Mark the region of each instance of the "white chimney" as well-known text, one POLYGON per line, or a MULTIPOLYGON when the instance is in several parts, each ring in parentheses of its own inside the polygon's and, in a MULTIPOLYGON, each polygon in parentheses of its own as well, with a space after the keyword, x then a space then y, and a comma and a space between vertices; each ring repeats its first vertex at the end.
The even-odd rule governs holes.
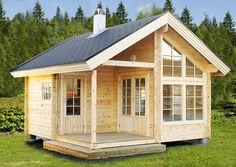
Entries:
POLYGON ((94 15, 93 28, 93 34, 98 34, 102 32, 106 29, 106 17, 103 10, 99 8, 98 7, 96 15, 94 15))

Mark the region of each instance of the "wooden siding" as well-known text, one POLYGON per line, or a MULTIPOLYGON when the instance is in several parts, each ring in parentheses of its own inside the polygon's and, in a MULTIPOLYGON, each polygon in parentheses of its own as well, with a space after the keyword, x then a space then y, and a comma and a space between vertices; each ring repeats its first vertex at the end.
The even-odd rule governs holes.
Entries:
POLYGON ((51 101, 43 102, 42 99, 42 83, 43 81, 48 82, 52 82, 53 77, 51 76, 53 75, 49 75, 45 76, 29 77, 29 91, 28 89, 29 97, 29 102, 28 100, 29 106, 29 132, 27 133, 41 137, 47 138, 51 138, 52 136, 52 99, 51 101))
POLYGON ((196 139, 205 138, 205 127, 204 123, 199 123, 201 124, 194 123, 194 124, 176 125, 164 125, 162 126, 162 130, 161 134, 162 134, 161 138, 161 142, 179 141, 186 140, 196 139))

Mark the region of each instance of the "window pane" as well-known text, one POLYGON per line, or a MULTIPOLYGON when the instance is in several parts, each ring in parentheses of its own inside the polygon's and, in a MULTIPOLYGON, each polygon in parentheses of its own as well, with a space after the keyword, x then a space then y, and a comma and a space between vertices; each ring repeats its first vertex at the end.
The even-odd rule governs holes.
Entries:
POLYGON ((127 97, 127 105, 131 105, 131 97, 127 97))
POLYGON ((172 67, 167 66, 163 66, 163 76, 172 76, 172 67))
POLYGON ((129 87, 130 89, 131 85, 131 79, 127 79, 127 87, 129 87))
POLYGON ((163 109, 171 109, 172 107, 172 98, 163 98, 163 109))
POLYGON ((200 97, 201 98, 196 98, 196 108, 202 108, 202 98, 200 97))
POLYGON ((172 58, 174 67, 175 66, 181 66, 182 62, 181 64, 182 60, 182 59, 181 55, 177 56, 173 56, 172 58))
POLYGON ((193 63, 191 63, 186 57, 186 67, 192 67, 193 68, 194 67, 193 63))
POLYGON ((173 108, 176 109, 181 109, 182 107, 182 98, 180 97, 174 97, 174 103, 173 101, 174 105, 173 108))
POLYGON ((186 108, 194 108, 194 98, 192 97, 187 97, 186 100, 186 108))
POLYGON ((141 110, 140 115, 143 116, 145 115, 145 106, 142 106, 141 104, 141 110))
POLYGON ((73 107, 67 107, 67 111, 66 109, 67 112, 67 115, 73 115, 73 107))
POLYGON ((186 86, 186 96, 194 96, 194 86, 186 86))
POLYGON ((123 85, 121 86, 126 87, 126 81, 127 80, 123 79, 123 85))
POLYGON ((73 98, 67 98, 67 106, 73 106, 73 98))
POLYGON ((186 77, 194 77, 194 68, 187 67, 186 70, 186 77))
POLYGON ((163 65, 166 66, 164 65, 168 66, 172 66, 172 60, 171 56, 165 56, 167 55, 163 56, 163 65))
POLYGON ((74 107, 74 115, 80 115, 80 107, 74 107))
POLYGON ((146 92, 145 91, 145 87, 141 87, 140 90, 140 98, 145 100, 145 96, 146 92))
POLYGON ((172 96, 172 85, 163 85, 163 96, 172 96))
POLYGON ((182 112, 181 114, 182 110, 178 109, 177 111, 175 108, 174 113, 174 121, 181 121, 182 119, 182 112))
POLYGON ((195 70, 195 77, 201 78, 202 77, 202 73, 200 69, 196 67, 195 70))
POLYGON ((180 67, 174 67, 173 71, 174 69, 174 76, 177 77, 181 77, 182 75, 182 68, 180 67))
POLYGON ((186 120, 194 120, 194 109, 187 109, 186 112, 186 120))
POLYGON ((140 95, 140 93, 139 88, 136 88, 135 91, 135 97, 139 97, 140 95))
POLYGON ((141 85, 139 86, 144 87, 145 87, 145 79, 143 78, 141 78, 141 85))
POLYGON ((131 88, 127 88, 127 96, 131 96, 131 88))
POLYGON ((202 86, 196 86, 196 91, 195 89, 196 93, 196 96, 202 96, 202 86))
POLYGON ((127 106, 127 115, 131 115, 131 106, 127 106))
POLYGON ((140 80, 139 79, 135 79, 135 86, 138 87, 139 87, 139 84, 140 80))
POLYGON ((135 105, 135 115, 139 115, 139 105, 135 105))
POLYGON ((174 85, 174 96, 181 96, 182 92, 182 88, 181 90, 182 86, 180 85, 174 85))
POLYGON ((74 98, 74 104, 75 106, 79 106, 80 104, 80 98, 74 98))
POLYGON ((172 48, 167 42, 163 41, 163 54, 166 55, 171 55, 172 53, 171 52, 172 48))
POLYGON ((172 110, 164 110, 163 113, 163 120, 166 121, 172 121, 172 110))
POLYGON ((202 120, 203 118, 203 110, 201 109, 196 109, 196 120, 202 120))

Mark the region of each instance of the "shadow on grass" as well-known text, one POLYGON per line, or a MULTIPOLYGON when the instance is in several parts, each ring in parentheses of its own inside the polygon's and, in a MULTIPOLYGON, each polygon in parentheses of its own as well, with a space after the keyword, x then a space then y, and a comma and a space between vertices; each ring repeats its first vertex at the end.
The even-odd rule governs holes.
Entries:
MULTIPOLYGON (((166 152, 158 153, 143 154, 126 156, 116 157, 106 158, 94 160, 88 160, 76 157, 69 155, 59 153, 43 149, 43 140, 37 140, 36 142, 30 143, 26 142, 26 145, 30 146, 28 147, 33 147, 33 148, 44 152, 57 158, 61 158, 65 160, 71 160, 69 161, 84 163, 89 164, 98 163, 100 164, 111 163, 114 161, 120 161, 127 160, 131 158, 133 159, 138 158, 143 158, 147 157, 151 155, 157 155, 155 154, 161 155, 166 154, 166 152)), ((202 145, 204 144, 199 144, 199 142, 196 142, 196 140, 192 141, 184 141, 174 142, 162 143, 166 145, 167 151, 170 149, 177 147, 190 146, 197 146, 202 145)))

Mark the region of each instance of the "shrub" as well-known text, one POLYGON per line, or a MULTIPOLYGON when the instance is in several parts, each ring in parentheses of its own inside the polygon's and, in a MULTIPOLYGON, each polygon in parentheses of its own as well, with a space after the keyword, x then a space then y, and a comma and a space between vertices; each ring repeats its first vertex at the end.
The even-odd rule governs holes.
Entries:
POLYGON ((19 131, 17 132, 23 131, 24 125, 24 113, 22 108, 14 107, 10 107, 8 108, 0 108, 0 132, 14 132, 19 131))
POLYGON ((225 112, 217 110, 213 110, 212 113, 212 122, 215 122, 221 124, 236 124, 236 117, 234 116, 230 117, 226 117, 225 114, 225 112))

